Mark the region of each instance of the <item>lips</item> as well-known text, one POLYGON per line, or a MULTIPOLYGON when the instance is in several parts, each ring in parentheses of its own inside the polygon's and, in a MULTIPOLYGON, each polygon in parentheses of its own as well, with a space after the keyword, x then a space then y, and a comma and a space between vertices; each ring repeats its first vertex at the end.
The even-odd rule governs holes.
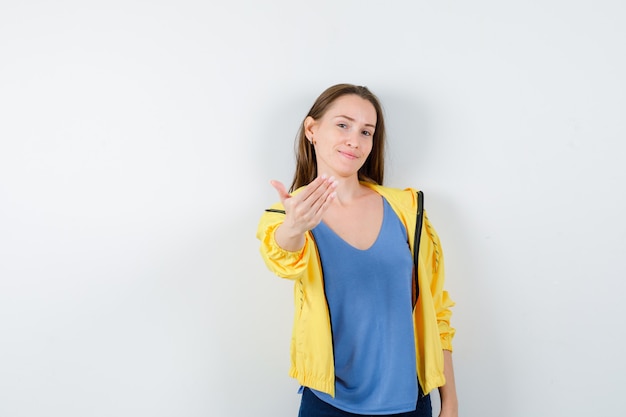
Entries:
POLYGON ((339 153, 343 155, 345 157, 349 159, 357 159, 358 157, 358 156, 350 152, 346 151, 339 151, 339 153))

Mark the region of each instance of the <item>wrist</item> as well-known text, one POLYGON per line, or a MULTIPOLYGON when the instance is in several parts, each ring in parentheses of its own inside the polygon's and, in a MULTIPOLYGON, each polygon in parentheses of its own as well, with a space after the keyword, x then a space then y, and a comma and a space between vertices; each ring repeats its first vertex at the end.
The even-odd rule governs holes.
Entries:
POLYGON ((275 230, 274 234, 274 238, 276 242, 282 249, 287 251, 294 252, 299 251, 304 245, 305 240, 303 232, 298 232, 287 226, 283 223, 275 230))
POLYGON ((452 399, 453 398, 449 398, 447 399, 442 399, 441 404, 441 415, 444 416, 454 417, 458 416, 458 402, 456 398, 452 399))

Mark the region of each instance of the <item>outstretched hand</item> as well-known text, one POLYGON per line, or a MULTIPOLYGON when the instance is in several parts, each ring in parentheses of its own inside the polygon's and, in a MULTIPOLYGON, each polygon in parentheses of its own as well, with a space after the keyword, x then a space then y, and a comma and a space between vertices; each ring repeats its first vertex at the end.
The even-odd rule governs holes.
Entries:
POLYGON ((273 180, 269 183, 275 188, 284 207, 286 215, 283 224, 277 229, 275 237, 277 242, 283 249, 290 250, 297 250, 301 248, 304 243, 304 233, 312 229, 320 223, 324 214, 330 205, 336 194, 335 190, 337 183, 333 177, 328 178, 323 175, 314 180, 295 196, 292 196, 281 182, 273 180))

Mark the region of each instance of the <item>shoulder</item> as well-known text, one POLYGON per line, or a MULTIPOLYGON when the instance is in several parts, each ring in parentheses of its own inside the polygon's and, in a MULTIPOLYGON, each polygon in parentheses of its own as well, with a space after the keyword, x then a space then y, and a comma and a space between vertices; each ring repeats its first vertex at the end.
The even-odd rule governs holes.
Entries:
POLYGON ((367 183, 362 183, 385 198, 391 205, 399 210, 413 212, 417 211, 417 189, 413 188, 406 188, 402 189, 383 186, 377 184, 367 183))

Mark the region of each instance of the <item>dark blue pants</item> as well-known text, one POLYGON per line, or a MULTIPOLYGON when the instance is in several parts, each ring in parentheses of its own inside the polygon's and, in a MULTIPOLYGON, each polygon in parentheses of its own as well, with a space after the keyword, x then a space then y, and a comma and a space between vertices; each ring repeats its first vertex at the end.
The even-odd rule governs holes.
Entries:
MULTIPOLYGON (((363 417, 363 415, 355 414, 343 411, 321 400, 309 389, 305 387, 302 396, 298 417, 363 417)), ((429 395, 419 397, 416 407, 416 410, 404 413, 389 415, 386 417, 432 417, 432 407, 429 395)), ((381 416, 371 416, 374 417, 383 417, 381 416)))

